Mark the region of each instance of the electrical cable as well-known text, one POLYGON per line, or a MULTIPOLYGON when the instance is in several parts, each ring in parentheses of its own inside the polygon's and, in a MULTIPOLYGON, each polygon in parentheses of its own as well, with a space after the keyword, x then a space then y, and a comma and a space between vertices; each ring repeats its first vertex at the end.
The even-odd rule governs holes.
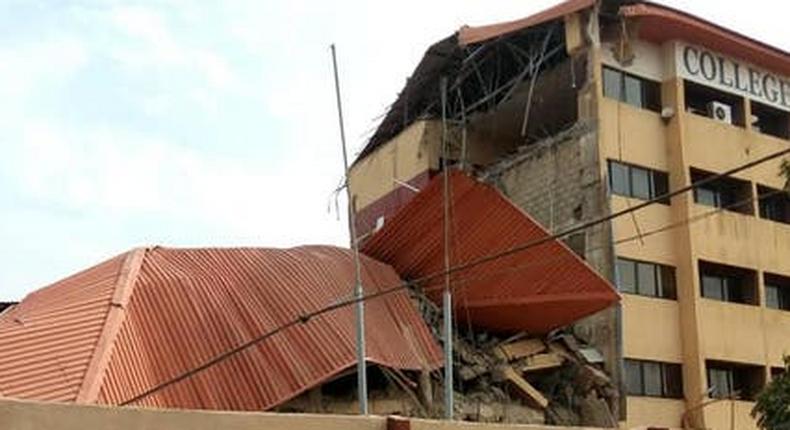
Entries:
POLYGON ((673 191, 664 194, 619 211, 589 221, 543 238, 527 242, 497 253, 487 255, 468 262, 409 281, 368 294, 363 295, 357 298, 345 299, 316 310, 300 315, 292 320, 235 347, 179 375, 161 383, 119 404, 121 406, 132 404, 206 369, 256 344, 299 324, 305 324, 315 317, 355 304, 359 301, 366 301, 394 293, 398 291, 422 285, 437 278, 465 271, 483 264, 556 240, 561 239, 568 235, 586 230, 599 224, 604 223, 682 194, 761 164, 778 158, 790 153, 790 147, 744 164, 719 174, 715 174, 673 191))

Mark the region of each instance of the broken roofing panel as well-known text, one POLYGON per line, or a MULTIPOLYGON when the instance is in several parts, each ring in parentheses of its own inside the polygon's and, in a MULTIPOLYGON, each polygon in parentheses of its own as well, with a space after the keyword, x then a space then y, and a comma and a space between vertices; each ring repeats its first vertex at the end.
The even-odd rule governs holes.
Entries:
MULTIPOLYGON (((541 30, 549 30, 565 16, 595 5, 595 0, 567 0, 551 8, 519 20, 477 27, 464 26, 452 35, 434 44, 428 49, 372 136, 357 157, 355 163, 364 158, 385 142, 394 137, 417 118, 435 118, 440 116, 439 93, 440 76, 446 76, 450 83, 450 93, 453 98, 455 93, 463 93, 464 109, 468 109, 467 116, 480 107, 478 94, 480 87, 477 79, 480 73, 486 73, 486 66, 496 71, 496 77, 503 71, 500 84, 510 81, 506 88, 511 84, 518 85, 521 81, 513 78, 523 72, 520 67, 509 72, 503 70, 503 58, 510 62, 508 55, 491 55, 501 50, 508 51, 510 44, 523 45, 519 38, 529 39, 538 47, 544 38, 541 30), (529 38, 529 32, 533 32, 534 41, 529 38)), ((555 61, 551 58, 560 52, 564 53, 564 40, 560 43, 555 41, 551 46, 560 45, 556 52, 548 53, 543 62, 555 61)), ((551 36, 552 40, 564 38, 564 32, 557 29, 551 36)), ((495 98, 504 96, 509 92, 493 90, 495 98)), ((501 86, 492 84, 492 89, 501 86)), ((523 60, 519 58, 516 62, 520 64, 523 60)))
MULTIPOLYGON (((619 297, 611 285, 559 240, 549 240, 537 246, 480 264, 451 275, 456 316, 484 328, 501 331, 525 331, 535 334, 545 333, 603 309, 618 301, 619 297)), ((525 213, 492 188, 454 169, 450 174, 450 266, 461 266, 524 244, 546 239, 550 234, 525 213)), ((437 175, 423 191, 385 223, 384 227, 365 243, 362 250, 365 254, 392 265, 404 279, 411 280, 434 276, 420 285, 432 299, 439 301, 444 282, 441 274, 444 269, 443 182, 441 175, 437 175)))
MULTIPOLYGON (((111 404, 120 404, 223 353, 305 314, 350 297, 354 280, 353 262, 349 250, 326 246, 311 246, 288 249, 183 249, 153 248, 132 251, 28 296, 20 305, 0 317, 0 392, 9 397, 111 404)), ((208 369, 142 399, 135 405, 199 409, 266 410, 334 377, 355 364, 353 307, 349 306, 322 315, 284 331, 208 369)), ((435 369, 441 364, 441 351, 404 290, 368 302, 366 320, 369 362, 404 369, 435 369)), ((368 293, 401 284, 399 276, 387 265, 363 256, 362 279, 368 293)))
POLYGON ((565 16, 591 7, 595 4, 596 0, 568 0, 530 16, 520 19, 512 21, 474 27, 464 26, 458 31, 458 41, 461 46, 482 42, 506 35, 549 21, 561 18, 565 16))

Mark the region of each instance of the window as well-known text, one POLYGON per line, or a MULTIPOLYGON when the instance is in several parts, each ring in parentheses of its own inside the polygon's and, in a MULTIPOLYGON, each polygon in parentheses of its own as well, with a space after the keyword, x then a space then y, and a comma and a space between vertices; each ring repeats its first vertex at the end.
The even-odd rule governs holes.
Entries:
POLYGON ((766 273, 764 277, 766 305, 768 308, 786 310, 790 310, 790 278, 766 273))
POLYGON ((790 196, 787 192, 770 188, 764 186, 758 185, 759 207, 759 217, 778 222, 790 224, 790 196))
POLYGON ((604 96, 620 101, 639 108, 652 110, 657 112, 661 110, 660 91, 660 86, 658 82, 653 81, 642 78, 608 67, 603 67, 603 82, 604 96))
POLYGON ((790 113, 757 102, 751 101, 751 111, 754 121, 752 124, 752 129, 758 132, 787 140, 790 136, 790 113))
MULTIPOLYGON (((754 214, 752 199, 752 188, 749 182, 733 178, 725 177, 701 184, 694 188, 694 198, 696 203, 704 205, 750 215, 754 214)), ((716 174, 695 169, 691 169, 691 178, 693 183, 698 183, 706 180, 716 174)))
POLYGON ((618 287, 621 292, 652 297, 657 297, 676 300, 676 292, 675 269, 669 266, 621 258, 617 258, 617 271, 618 287))
POLYGON ((700 261, 699 263, 700 283, 703 297, 710 299, 721 301, 754 305, 758 305, 756 291, 756 273, 750 270, 700 261))
POLYGON ((714 361, 707 361, 706 366, 708 385, 711 398, 732 398, 737 399, 752 400, 764 385, 764 368, 760 366, 742 365, 738 364, 714 361))
MULTIPOLYGON (((610 187, 613 194, 645 200, 649 200, 668 193, 668 176, 666 173, 613 161, 609 161, 609 167, 610 187)), ((669 204, 668 200, 659 202, 665 204, 669 204)))
POLYGON ((625 366, 626 388, 628 395, 673 398, 683 398, 682 372, 680 364, 666 363, 651 361, 624 359, 625 366))
POLYGON ((732 119, 732 124, 745 128, 745 113, 744 98, 709 87, 689 81, 684 81, 684 87, 686 111, 695 114, 708 117, 711 117, 712 103, 722 103, 730 107, 732 119))

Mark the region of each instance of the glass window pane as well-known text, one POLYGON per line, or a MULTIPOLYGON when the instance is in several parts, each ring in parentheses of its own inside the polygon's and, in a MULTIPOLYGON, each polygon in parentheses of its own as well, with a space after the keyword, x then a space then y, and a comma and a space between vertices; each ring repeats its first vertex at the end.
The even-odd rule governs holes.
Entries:
POLYGON ((660 283, 659 288, 659 295, 664 298, 676 300, 677 296, 676 285, 674 268, 667 266, 659 266, 659 279, 660 283))
POLYGON ((644 382, 644 390, 646 395, 651 396, 661 396, 662 392, 663 380, 661 372, 661 366, 659 363, 651 362, 643 362, 644 382))
POLYGON ((778 292, 779 298, 779 308, 785 310, 790 310, 790 290, 786 287, 779 288, 778 292))
POLYGON ((638 263, 638 290, 639 294, 654 297, 658 295, 656 283, 656 278, 655 265, 644 263, 638 263))
POLYGON ((780 309, 780 295, 779 288, 775 286, 769 285, 765 285, 766 303, 767 308, 780 309))
POLYGON ((643 395, 644 393, 642 386, 641 369, 640 362, 626 359, 624 362, 625 366, 625 373, 627 393, 630 395, 643 395))
POLYGON ((683 398, 682 370, 681 365, 677 364, 664 364, 664 396, 671 398, 683 398))
POLYGON ((695 188, 695 201, 700 204, 715 207, 719 207, 720 203, 720 199, 717 191, 713 189, 707 188, 695 188))
POLYGON ((737 303, 745 303, 743 292, 741 287, 741 283, 738 278, 727 277, 723 277, 722 280, 724 299, 725 301, 737 303))
POLYGON ((723 369, 718 369, 714 368, 708 370, 708 384, 711 389, 711 397, 716 398, 724 398, 730 395, 731 387, 732 380, 730 371, 723 369))
POLYGON ((702 275, 702 289, 703 297, 719 300, 724 300, 724 295, 723 290, 722 279, 716 276, 706 275, 702 275))
POLYGON ((635 263, 629 260, 617 259, 618 283, 618 287, 621 292, 628 293, 637 293, 636 284, 636 276, 635 263))
POLYGON ((622 74, 615 70, 608 68, 603 68, 604 96, 617 100, 621 100, 622 74))
MULTIPOLYGON (((668 175, 666 173, 653 171, 653 195, 650 196, 653 198, 669 193, 668 175)), ((663 201, 662 199, 661 203, 666 204, 670 204, 669 200, 663 201)))
POLYGON ((632 196, 638 198, 646 200, 651 198, 650 171, 641 168, 631 167, 631 178, 632 196))
POLYGON ((631 105, 636 106, 642 108, 644 105, 643 97, 642 84, 641 80, 637 78, 631 76, 625 75, 625 86, 625 102, 631 105))
POLYGON ((630 196, 629 173, 629 167, 616 162, 610 162, 610 177, 612 193, 625 196, 630 196))

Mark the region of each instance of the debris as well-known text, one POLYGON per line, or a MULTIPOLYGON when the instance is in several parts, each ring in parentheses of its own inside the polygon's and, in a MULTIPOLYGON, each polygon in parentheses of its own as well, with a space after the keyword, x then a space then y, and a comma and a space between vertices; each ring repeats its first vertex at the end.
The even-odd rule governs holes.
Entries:
POLYGON ((543 351, 546 350, 546 346, 541 339, 531 338, 533 339, 526 339, 511 343, 502 345, 497 348, 496 351, 497 356, 506 360, 511 361, 530 356, 543 351))
POLYGON ((581 348, 579 351, 580 355, 589 363, 594 364, 601 364, 605 361, 603 356, 597 349, 593 348, 581 348))
POLYGON ((524 398, 528 403, 541 409, 544 409, 548 406, 549 400, 544 397, 539 391, 530 384, 516 371, 510 365, 506 365, 500 368, 503 374, 504 379, 511 383, 524 398))
POLYGON ((551 352, 547 353, 538 354, 528 357, 523 365, 519 369, 522 373, 526 373, 535 371, 555 368, 563 365, 565 361, 565 357, 561 355, 551 352))
MULTIPOLYGON (((454 343, 456 383, 455 390, 455 417, 460 420, 494 423, 551 424, 569 426, 617 427, 611 408, 617 401, 618 392, 598 360, 600 353, 573 335, 562 332, 544 337, 529 336, 526 332, 503 338, 489 332, 477 331, 457 334, 454 343)), ((378 389, 371 389, 370 396, 374 413, 401 413, 416 417, 439 418, 444 414, 441 409, 442 381, 440 372, 394 370, 379 366, 372 366, 368 377, 375 388, 375 380, 380 382, 378 389)), ((353 402, 355 392, 350 373, 341 388, 325 385, 322 398, 323 409, 331 412, 354 411, 353 402)), ((430 317, 436 313, 435 305, 429 304, 419 307, 427 321, 434 321, 433 330, 440 326, 441 320, 430 317)), ((308 402, 292 402, 293 410, 306 410, 312 405, 308 402)))

